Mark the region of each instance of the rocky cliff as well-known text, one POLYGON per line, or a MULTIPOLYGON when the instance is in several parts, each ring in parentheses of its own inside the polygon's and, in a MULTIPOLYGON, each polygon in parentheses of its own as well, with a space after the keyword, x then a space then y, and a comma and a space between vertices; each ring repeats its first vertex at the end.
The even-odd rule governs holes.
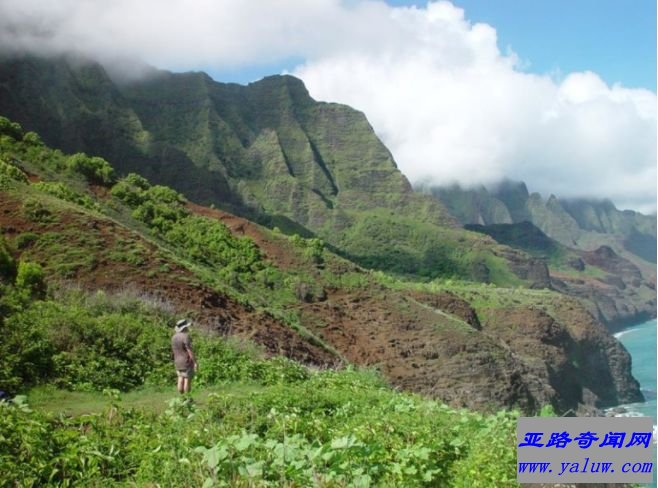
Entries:
POLYGON ((656 218, 631 211, 620 211, 610 201, 562 200, 552 195, 546 201, 538 193, 529 193, 524 183, 505 182, 490 190, 483 188, 468 190, 454 187, 423 189, 439 199, 466 228, 489 235, 499 242, 524 251, 538 259, 542 259, 548 264, 553 288, 567 294, 585 299, 591 311, 612 330, 656 315, 655 287, 656 283, 656 218))

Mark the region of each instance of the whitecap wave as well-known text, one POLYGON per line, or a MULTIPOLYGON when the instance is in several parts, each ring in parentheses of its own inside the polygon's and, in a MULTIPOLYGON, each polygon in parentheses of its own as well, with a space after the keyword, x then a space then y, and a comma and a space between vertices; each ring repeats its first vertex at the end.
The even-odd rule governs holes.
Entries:
POLYGON ((626 329, 628 330, 624 330, 614 333, 613 336, 617 339, 618 339, 624 335, 625 335, 632 332, 637 331, 637 329, 626 329))
POLYGON ((640 410, 639 410, 647 405, 644 403, 632 403, 630 404, 625 404, 619 405, 605 409, 604 412, 608 415, 614 417, 646 417, 647 415, 640 410), (618 410, 622 410, 621 412, 618 410))

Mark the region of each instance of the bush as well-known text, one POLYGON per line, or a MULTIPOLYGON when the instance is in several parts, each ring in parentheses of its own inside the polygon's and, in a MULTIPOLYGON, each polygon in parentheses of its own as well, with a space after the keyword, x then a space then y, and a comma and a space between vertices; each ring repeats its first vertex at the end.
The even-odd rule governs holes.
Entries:
POLYGON ((39 239, 38 235, 32 232, 25 232, 16 236, 15 241, 15 245, 17 249, 22 250, 26 249, 34 243, 39 239))
POLYGON ((284 357, 277 357, 266 360, 260 360, 253 357, 232 347, 223 340, 201 336, 193 337, 195 353, 201 365, 196 382, 199 386, 228 382, 251 382, 263 385, 269 385, 307 381, 311 376, 307 368, 284 357))
POLYGON ((53 349, 46 336, 40 328, 33 326, 26 326, 11 320, 6 320, 3 327, 3 339, 0 343, 0 389, 16 394, 27 386, 38 384, 51 378, 53 371, 53 349))
POLYGON ((134 173, 130 173, 125 177, 118 181, 112 188, 111 193, 117 198, 132 208, 133 208, 144 202, 146 198, 144 192, 151 187, 150 183, 143 177, 134 173))
POLYGON ((78 153, 68 157, 65 164, 68 170, 81 174, 90 182, 104 185, 108 185, 114 182, 115 176, 114 170, 107 161, 99 157, 90 157, 83 153, 78 153))
POLYGON ((111 190, 112 195, 133 209, 132 217, 144 223, 156 233, 164 234, 172 229, 173 225, 189 214, 184 205, 186 201, 182 195, 168 187, 159 185, 151 186, 146 179, 138 175, 130 174, 118 182, 111 190))
POLYGON ((43 203, 33 198, 28 198, 23 201, 22 212, 25 217, 33 222, 46 223, 53 222, 56 218, 49 209, 44 206, 43 203))
POLYGON ((98 205, 88 196, 76 192, 62 182, 39 182, 32 185, 35 188, 43 192, 64 200, 84 207, 90 209, 97 209, 98 205))
POLYGON ((298 278, 293 280, 291 284, 292 290, 296 298, 301 301, 307 303, 311 303, 317 301, 324 301, 326 298, 326 292, 316 281, 305 281, 298 278))
POLYGON ((182 249, 186 256, 200 263, 219 268, 224 276, 228 276, 231 272, 244 273, 252 273, 262 268, 262 260, 260 250, 252 240, 246 237, 240 238, 234 237, 223 223, 203 217, 189 216, 177 222, 164 236, 167 241, 182 249))
POLYGON ((47 288, 44 280, 45 276, 44 272, 41 266, 37 263, 28 262, 24 261, 20 261, 17 269, 16 284, 17 289, 26 293, 31 296, 40 298, 45 296, 47 288))
POLYGON ((34 132, 30 131, 30 132, 25 133, 23 137, 23 142, 24 142, 30 145, 41 146, 43 146, 43 142, 38 134, 34 132))
POLYGON ((24 183, 28 182, 27 176, 21 169, 0 159, 0 176, 1 176, 9 180, 24 183))
POLYGON ((85 306, 84 301, 73 295, 62 301, 37 301, 14 313, 7 319, 7 330, 17 339, 12 342, 12 361, 22 366, 14 372, 14 376, 19 378, 21 384, 32 384, 44 381, 53 381, 56 385, 70 389, 101 390, 105 388, 114 388, 125 390, 141 385, 152 372, 162 365, 170 362, 169 330, 163 327, 158 314, 144 310, 119 312, 111 310, 85 306), (36 367, 29 368, 24 365, 36 364, 32 351, 36 346, 40 351, 40 355, 47 364, 48 368, 36 367))
POLYGON ((16 140, 21 140, 23 133, 22 127, 18 123, 12 122, 8 119, 4 117, 0 116, 0 134, 6 135, 16 140))
POLYGON ((16 265, 14 260, 8 250, 4 238, 0 237, 0 276, 6 279, 13 281, 16 274, 16 265))

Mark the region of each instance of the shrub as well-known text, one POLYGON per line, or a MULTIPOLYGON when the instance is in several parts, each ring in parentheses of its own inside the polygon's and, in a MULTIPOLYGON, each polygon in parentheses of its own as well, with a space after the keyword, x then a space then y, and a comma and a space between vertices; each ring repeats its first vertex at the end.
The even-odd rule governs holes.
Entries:
POLYGON ((111 194, 118 199, 130 207, 135 208, 144 202, 146 198, 144 191, 150 187, 150 184, 142 177, 133 173, 132 173, 127 176, 116 183, 111 190, 111 194))
POLYGON ((307 239, 306 243, 305 256, 315 264, 318 265, 322 264, 324 261, 323 255, 324 247, 324 242, 320 239, 317 238, 307 239))
POLYGON ((83 153, 77 153, 67 158, 66 163, 66 168, 71 171, 81 174, 90 182, 105 185, 111 184, 115 178, 114 170, 107 161, 99 157, 90 157, 83 153))
POLYGON ((11 137, 16 140, 21 139, 23 132, 22 127, 18 123, 12 122, 8 119, 4 117, 0 116, 0 134, 6 135, 11 137))
POLYGON ((130 174, 125 178, 119 181, 111 190, 112 195, 133 209, 132 217, 144 223, 152 229, 155 233, 164 234, 172 229, 173 225, 189 214, 184 205, 186 201, 182 195, 170 188, 159 185, 152 186, 142 177, 134 174, 130 174))
POLYGON ((319 284, 313 281, 306 281, 299 279, 294 279, 291 284, 292 290, 296 298, 302 302, 311 303, 317 301, 324 301, 326 298, 326 292, 319 284))
POLYGON ((24 142, 30 145, 41 146, 43 146, 43 142, 38 134, 34 132, 30 131, 31 132, 26 132, 23 136, 23 142, 24 142))
POLYGON ((39 239, 38 235, 32 232, 25 232, 17 235, 14 242, 17 249, 22 250, 26 249, 34 243, 39 239))
POLYGON ((85 306, 84 300, 67 297, 62 301, 44 301, 34 302, 10 316, 7 322, 17 338, 13 345, 14 360, 22 364, 35 363, 29 357, 31 349, 38 342, 41 350, 49 352, 44 355, 49 365, 48 369, 38 368, 27 376, 19 371, 16 375, 26 384, 49 380, 61 387, 72 389, 101 390, 105 388, 131 389, 142 384, 151 372, 170 361, 169 331, 162 327, 161 319, 157 313, 148 314, 146 310, 122 311, 85 306))
POLYGON ((16 285, 18 289, 25 292, 34 297, 44 297, 47 288, 44 280, 45 276, 42 268, 39 264, 25 261, 20 261, 17 268, 16 285))
POLYGON ((11 180, 23 183, 25 183, 28 181, 27 176, 21 169, 0 159, 0 176, 5 177, 11 180))
POLYGON ((21 389, 47 380, 52 376, 53 368, 53 349, 43 330, 34 324, 26 324, 10 319, 5 320, 3 327, 3 339, 0 343, 0 389, 16 394, 21 389))
POLYGON ((76 192, 62 182, 40 182, 33 184, 33 187, 39 190, 66 201, 91 209, 95 209, 99 206, 88 196, 76 192))
POLYGON ((53 222, 55 218, 51 211, 44 206, 41 202, 33 198, 29 198, 24 200, 22 208, 23 215, 28 219, 34 222, 44 223, 53 222))
POLYGON ((222 268, 222 273, 226 276, 232 272, 245 273, 250 273, 261 268, 261 255, 260 250, 250 238, 235 238, 223 223, 203 217, 189 216, 177 222, 165 236, 166 240, 175 245, 180 247, 188 257, 198 262, 216 267, 222 268))
POLYGON ((0 274, 3 278, 13 280, 16 274, 16 265, 14 260, 8 250, 4 238, 0 237, 0 274))

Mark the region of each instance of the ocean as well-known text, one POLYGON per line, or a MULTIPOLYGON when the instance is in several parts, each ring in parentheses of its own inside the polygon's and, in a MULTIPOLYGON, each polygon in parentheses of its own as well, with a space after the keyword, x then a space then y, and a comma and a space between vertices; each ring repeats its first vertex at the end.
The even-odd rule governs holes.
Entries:
MULTIPOLYGON (((657 382, 656 369, 656 320, 655 319, 630 327, 614 334, 630 353, 632 358, 632 374, 639 381, 641 389, 646 401, 642 403, 627 404, 622 406, 627 409, 629 415, 649 416, 653 418, 654 436, 656 432, 656 410, 657 406, 656 397, 657 382)), ((654 480, 652 484, 643 486, 656 488, 656 474, 654 471, 654 480)))

